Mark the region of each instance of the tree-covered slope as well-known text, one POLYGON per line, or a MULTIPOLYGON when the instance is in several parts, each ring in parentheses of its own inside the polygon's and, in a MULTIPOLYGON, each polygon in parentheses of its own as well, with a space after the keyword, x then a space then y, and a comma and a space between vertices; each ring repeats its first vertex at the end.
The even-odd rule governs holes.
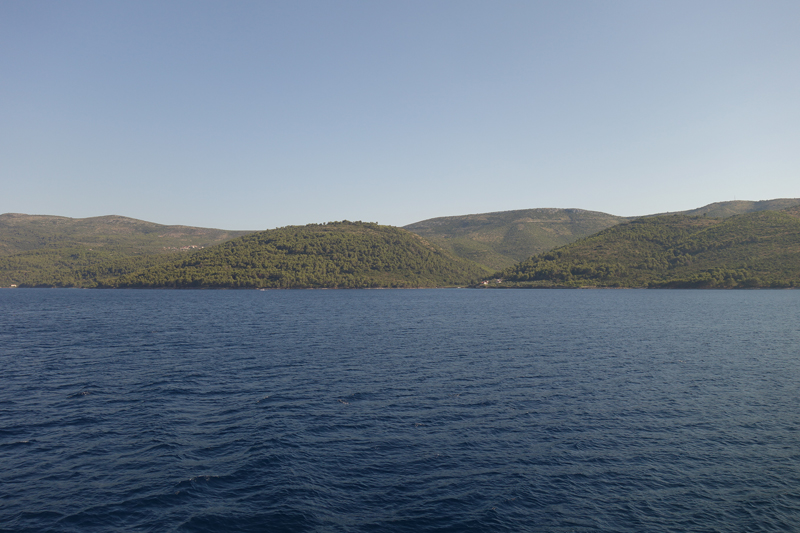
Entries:
POLYGON ((159 265, 103 283, 107 287, 178 288, 338 288, 401 287, 429 287, 468 284, 486 272, 474 264, 454 256, 414 234, 398 228, 368 223, 345 222, 288 227, 251 234, 194 253, 171 263, 159 265))
POLYGON ((712 288, 791 287, 800 286, 800 207, 779 211, 762 211, 721 219, 676 215, 642 218, 615 226, 555 250, 534 257, 499 273, 504 286, 557 287, 693 287, 712 288))
POLYGON ((0 257, 36 250, 51 250, 85 248, 94 250, 111 249, 127 254, 152 253, 167 253, 187 248, 196 248, 214 245, 253 232, 245 231, 233 231, 185 226, 167 226, 115 215, 77 219, 65 217, 7 213, 0 215, 0 257))
POLYGON ((543 208, 435 218, 415 223, 404 227, 460 257, 466 258, 485 266, 490 270, 497 270, 508 267, 531 256, 571 242, 622 222, 625 218, 598 212, 575 209, 555 209, 543 208))
MULTIPOLYGON (((510 211, 435 218, 408 225, 403 228, 420 235, 457 255, 481 264, 490 270, 498 270, 509 267, 532 256, 562 246, 620 223, 632 219, 598 212, 575 209, 555 209, 547 208, 510 211)), ((687 211, 661 214, 705 215, 709 217, 724 218, 736 215, 767 210, 778 210, 800 205, 800 199, 775 199, 759 201, 738 201, 718 202, 687 211)))
POLYGON ((0 256, 0 287, 77 287, 90 288, 111 280, 123 274, 133 272, 159 264, 173 261, 189 252, 153 253, 133 254, 108 248, 95 250, 84 247, 45 249, 35 250, 8 256, 0 256))
POLYGON ((107 216, 79 219, 65 217, 15 214, 2 214, 0 218, 0 287, 16 286, 49 287, 91 287, 120 275, 176 259, 182 254, 216 244, 252 232, 223 230, 183 226, 167 226, 120 216, 107 216))

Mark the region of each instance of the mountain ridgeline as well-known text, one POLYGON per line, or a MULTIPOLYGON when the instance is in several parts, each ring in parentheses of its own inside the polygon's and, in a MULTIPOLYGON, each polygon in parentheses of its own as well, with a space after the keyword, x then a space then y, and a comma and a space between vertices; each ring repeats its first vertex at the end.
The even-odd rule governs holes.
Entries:
POLYGON ((543 208, 435 218, 408 225, 403 228, 415 233, 461 257, 471 260, 486 267, 489 272, 508 267, 531 256, 571 242, 622 222, 625 218, 598 212, 575 209, 556 209, 543 208))
POLYGON ((800 205, 800 199, 796 198, 782 198, 769 200, 753 201, 738 200, 712 203, 699 208, 679 212, 663 213, 650 216, 656 216, 673 214, 677 214, 693 216, 705 216, 715 218, 725 218, 737 215, 759 212, 760 211, 774 211, 788 209, 800 205))
POLYGON ((54 216, 9 213, 0 215, 0 256, 7 256, 30 251, 54 250, 83 248, 95 251, 104 250, 115 251, 129 255, 148 253, 165 253, 214 245, 253 232, 249 231, 233 231, 177 225, 170 226, 114 215, 86 218, 73 218, 54 216))
POLYGON ((800 199, 721 202, 688 211, 633 219, 578 209, 534 209, 437 218, 411 224, 404 229, 358 222, 342 222, 289 227, 259 232, 239 232, 183 226, 166 226, 119 216, 72 219, 64 217, 12 214, 0 215, 0 287, 297 288, 428 287, 473 285, 485 277, 504 278, 503 287, 683 287, 728 288, 800 286, 800 199))
POLYGON ((800 286, 800 206, 779 211, 760 211, 719 219, 702 216, 672 215, 645 217, 615 226, 560 248, 541 254, 498 273, 506 287, 639 287, 662 288, 786 288, 800 286))
MULTIPOLYGON (((542 208, 434 218, 403 227, 443 247, 458 256, 466 258, 484 266, 491 271, 502 270, 533 256, 570 243, 626 221, 640 217, 622 217, 600 212, 577 209, 564 209, 542 208)), ((692 210, 663 214, 704 215, 708 217, 721 218, 761 211, 786 209, 800 204, 800 199, 780 199, 756 201, 731 201, 714 203, 692 210)))
POLYGON ((250 234, 192 254, 180 260, 155 266, 100 283, 102 287, 152 288, 390 288, 450 286, 464 284, 481 276, 485 271, 473 263, 456 257, 416 235, 398 228, 370 223, 342 221, 334 223, 287 227, 250 234))
POLYGON ((233 231, 185 226, 168 226, 114 215, 79 219, 65 217, 17 214, 0 214, 0 288, 13 285, 32 287, 93 287, 124 274, 174 260, 190 252, 221 243, 236 237, 252 233, 247 231, 233 231))

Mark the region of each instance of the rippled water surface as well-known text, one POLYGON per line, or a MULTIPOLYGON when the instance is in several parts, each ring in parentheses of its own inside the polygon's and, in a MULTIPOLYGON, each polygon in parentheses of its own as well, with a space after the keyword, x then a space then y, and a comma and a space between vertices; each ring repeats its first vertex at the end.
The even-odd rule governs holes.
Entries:
POLYGON ((465 290, 277 291, 0 290, 0 531, 528 531, 567 532, 798 531, 800 513, 800 291, 493 291, 465 290))

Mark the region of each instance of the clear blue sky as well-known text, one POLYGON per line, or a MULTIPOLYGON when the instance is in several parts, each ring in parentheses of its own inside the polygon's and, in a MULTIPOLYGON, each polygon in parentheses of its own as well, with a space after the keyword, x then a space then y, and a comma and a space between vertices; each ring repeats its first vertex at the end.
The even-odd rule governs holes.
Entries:
POLYGON ((403 225, 432 217, 539 207, 576 207, 627 216, 686 209, 721 200, 800 197, 800 1, 463 1, 239 1, 0 1, 0 211, 80 217, 117 214, 163 223, 242 229, 258 229, 344 219, 403 225))

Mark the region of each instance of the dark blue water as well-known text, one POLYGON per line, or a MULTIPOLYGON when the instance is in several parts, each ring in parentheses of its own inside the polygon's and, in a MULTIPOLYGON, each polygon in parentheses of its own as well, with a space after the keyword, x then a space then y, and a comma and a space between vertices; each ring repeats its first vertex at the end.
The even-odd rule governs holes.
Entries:
POLYGON ((4 531, 517 531, 574 532, 797 531, 800 520, 800 291, 490 291, 468 290, 281 291, 97 291, 0 290, 0 528, 4 531))

